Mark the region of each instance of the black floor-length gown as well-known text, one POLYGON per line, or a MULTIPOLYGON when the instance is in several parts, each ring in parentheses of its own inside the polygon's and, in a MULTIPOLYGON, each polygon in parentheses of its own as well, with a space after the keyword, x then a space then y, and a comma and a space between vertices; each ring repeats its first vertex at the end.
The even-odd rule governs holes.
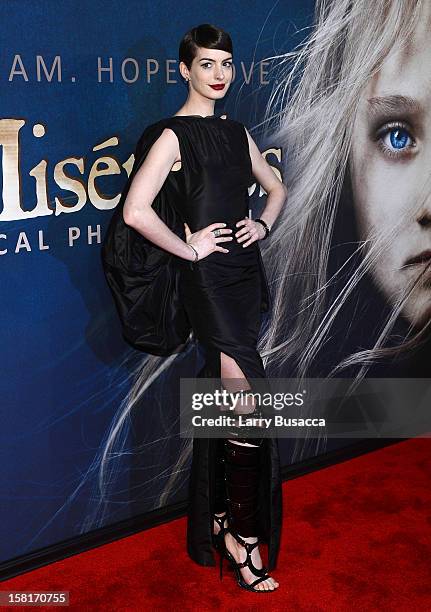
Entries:
MULTIPOLYGON (((220 243, 230 253, 214 252, 196 263, 177 258, 180 269, 180 295, 195 335, 204 349, 206 364, 199 376, 221 378, 220 352, 227 354, 235 360, 247 378, 265 378, 263 363, 256 348, 261 322, 261 313, 269 309, 270 295, 259 247, 257 241, 245 248, 235 239, 220 243)), ((253 182, 252 168, 247 136, 244 127, 240 122, 216 116, 187 115, 170 118, 164 126, 173 130, 178 138, 182 163, 180 171, 171 171, 169 179, 174 185, 173 205, 193 233, 215 222, 224 222, 233 230, 232 237, 239 229, 235 224, 249 214, 248 186, 253 182)), ((191 470, 187 538, 188 552, 195 561, 203 565, 215 565, 210 536, 213 528, 214 472, 217 440, 194 438, 191 470)), ((275 568, 281 530, 281 480, 277 439, 264 439, 263 444, 263 467, 260 488, 260 536, 268 545, 268 569, 275 568)))
MULTIPOLYGON (((216 251, 195 263, 175 256, 159 248, 124 222, 122 213, 127 194, 134 177, 149 151, 165 128, 171 128, 178 138, 181 157, 181 170, 170 172, 151 206, 172 230, 185 241, 184 221, 193 233, 215 222, 223 222, 236 233, 238 221, 249 215, 248 187, 254 182, 246 130, 240 122, 216 116, 189 115, 169 117, 148 126, 138 141, 133 168, 113 216, 104 241, 102 259, 107 280, 113 294, 122 324, 124 338, 136 348, 151 354, 168 355, 185 342, 191 329, 204 351, 206 365, 197 376, 221 380, 221 351, 233 358, 248 379, 260 379, 258 388, 249 380, 252 389, 261 392, 267 383, 261 358, 256 349, 262 314, 270 308, 271 299, 258 241, 245 248, 235 239, 220 243, 229 253, 216 251)), ((218 440, 194 438, 190 477, 187 544, 190 557, 201 565, 215 565, 212 540, 216 463, 218 440)), ((276 439, 268 438, 263 441, 261 449, 262 468, 259 486, 259 536, 268 546, 268 569, 274 569, 280 544, 281 522, 281 481, 278 443, 276 439)))

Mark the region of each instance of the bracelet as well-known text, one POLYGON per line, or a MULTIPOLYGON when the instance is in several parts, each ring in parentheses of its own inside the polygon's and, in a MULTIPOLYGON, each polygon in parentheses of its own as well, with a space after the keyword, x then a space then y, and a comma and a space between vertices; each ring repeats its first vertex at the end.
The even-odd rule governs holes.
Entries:
POLYGON ((199 256, 197 251, 191 244, 187 243, 189 247, 190 246, 191 247, 195 254, 195 257, 194 262, 198 261, 199 256))
POLYGON ((265 236, 261 239, 263 240, 267 238, 269 236, 270 232, 270 226, 262 219, 259 218, 254 220, 254 221, 259 223, 264 227, 265 231, 265 236))

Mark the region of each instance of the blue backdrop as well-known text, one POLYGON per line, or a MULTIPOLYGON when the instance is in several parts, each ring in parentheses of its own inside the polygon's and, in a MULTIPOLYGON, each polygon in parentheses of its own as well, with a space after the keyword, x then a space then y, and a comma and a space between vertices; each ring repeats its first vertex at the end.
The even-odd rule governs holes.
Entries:
MULTIPOLYGON (((186 498, 187 464, 168 496, 161 497, 179 452, 180 442, 170 427, 180 376, 192 376, 198 366, 196 354, 185 356, 163 380, 163 395, 154 398, 148 393, 134 418, 128 437, 137 452, 116 464, 116 484, 101 505, 97 482, 97 457, 113 418, 130 386, 130 373, 144 356, 125 344, 100 263, 101 241, 127 176, 135 143, 147 124, 177 112, 187 92, 177 70, 177 46, 182 35, 193 26, 207 21, 230 31, 234 42, 235 81, 221 109, 252 129, 267 98, 270 65, 264 58, 289 49, 297 40, 293 33, 308 24, 313 8, 313 1, 263 2, 259 1, 206 3, 122 1, 49 0, 44 2, 4 0, 0 5, 2 52, 0 56, 0 124, 2 211, 0 215, 0 252, 2 309, 1 438, 1 466, 2 528, 0 561, 5 561, 95 528, 186 498)), ((289 463, 289 440, 283 443, 283 463, 289 463)), ((264 200, 255 193, 252 205, 259 207, 264 200)))

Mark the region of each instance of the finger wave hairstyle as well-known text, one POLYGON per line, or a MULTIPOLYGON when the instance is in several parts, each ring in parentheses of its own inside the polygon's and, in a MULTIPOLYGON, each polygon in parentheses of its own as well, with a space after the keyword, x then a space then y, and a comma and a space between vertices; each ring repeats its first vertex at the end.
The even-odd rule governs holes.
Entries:
POLYGON ((222 29, 210 24, 202 24, 193 28, 185 34, 179 45, 179 61, 182 62, 190 69, 198 48, 217 49, 233 54, 233 47, 230 35, 222 29))

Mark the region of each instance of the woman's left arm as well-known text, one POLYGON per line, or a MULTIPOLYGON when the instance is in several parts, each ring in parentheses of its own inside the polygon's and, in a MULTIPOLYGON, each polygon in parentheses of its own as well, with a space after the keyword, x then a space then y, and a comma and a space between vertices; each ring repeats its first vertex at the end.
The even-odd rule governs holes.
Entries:
MULTIPOLYGON (((267 193, 266 203, 260 217, 264 221, 272 228, 272 226, 279 214, 288 196, 288 192, 287 188, 279 179, 271 167, 262 155, 256 144, 246 129, 252 166, 252 172, 254 176, 267 193)), ((257 240, 264 238, 266 234, 264 228, 261 224, 250 219, 246 219, 239 221, 236 225, 242 229, 234 235, 245 247, 257 240), (243 242, 246 238, 247 242, 243 242)))

